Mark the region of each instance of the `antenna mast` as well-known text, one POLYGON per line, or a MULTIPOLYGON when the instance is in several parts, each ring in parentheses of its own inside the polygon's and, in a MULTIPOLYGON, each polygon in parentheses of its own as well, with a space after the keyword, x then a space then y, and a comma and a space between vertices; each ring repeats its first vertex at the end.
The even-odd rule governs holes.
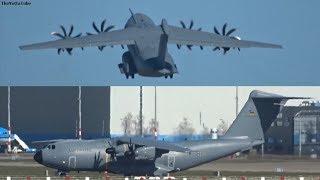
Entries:
POLYGON ((78 108, 79 116, 78 131, 78 139, 82 140, 80 139, 82 139, 82 114, 81 110, 82 110, 81 93, 81 86, 79 86, 78 89, 78 108))
POLYGON ((143 135, 143 127, 142 112, 142 101, 143 95, 142 86, 140 86, 140 108, 139 115, 139 119, 140 123, 139 121, 140 129, 139 130, 141 131, 139 132, 142 137, 143 135))
POLYGON ((236 104, 236 118, 238 115, 238 86, 236 86, 236 98, 235 96, 236 104))

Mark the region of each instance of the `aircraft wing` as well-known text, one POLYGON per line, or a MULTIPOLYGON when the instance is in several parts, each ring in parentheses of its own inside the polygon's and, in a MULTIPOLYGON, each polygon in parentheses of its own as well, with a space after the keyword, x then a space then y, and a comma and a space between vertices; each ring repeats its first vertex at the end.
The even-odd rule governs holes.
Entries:
POLYGON ((69 48, 85 47, 92 46, 103 46, 124 45, 128 45, 133 44, 136 42, 134 41, 139 32, 139 28, 127 28, 125 29, 117 30, 108 32, 104 32, 96 35, 88 35, 80 37, 74 38, 69 38, 51 41, 45 42, 26 45, 25 45, 18 47, 22 50, 48 49, 69 48))
POLYGON ((124 143, 130 143, 143 146, 154 147, 158 149, 166 150, 170 151, 183 152, 190 152, 191 150, 185 147, 180 146, 173 143, 171 143, 163 141, 157 141, 153 139, 148 138, 134 137, 119 137, 117 140, 117 142, 124 143))
POLYGON ((168 42, 170 43, 182 45, 186 45, 207 46, 220 47, 241 48, 257 47, 262 48, 282 48, 282 46, 280 45, 273 44, 253 41, 241 40, 237 40, 239 39, 229 37, 207 32, 187 29, 182 28, 174 26, 167 25, 166 28, 166 33, 167 33, 169 37, 168 42))

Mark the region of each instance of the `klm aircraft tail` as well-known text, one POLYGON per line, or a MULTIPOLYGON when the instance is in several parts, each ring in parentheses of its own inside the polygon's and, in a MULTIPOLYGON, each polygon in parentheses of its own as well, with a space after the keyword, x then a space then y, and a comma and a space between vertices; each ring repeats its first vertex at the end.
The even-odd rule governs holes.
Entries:
POLYGON ((255 90, 250 93, 249 98, 240 112, 226 133, 222 138, 248 138, 254 141, 258 141, 260 143, 264 143, 264 134, 268 129, 271 125, 271 124, 276 118, 281 109, 287 100, 292 99, 307 99, 302 97, 287 97, 275 94, 268 93, 260 91, 255 90))

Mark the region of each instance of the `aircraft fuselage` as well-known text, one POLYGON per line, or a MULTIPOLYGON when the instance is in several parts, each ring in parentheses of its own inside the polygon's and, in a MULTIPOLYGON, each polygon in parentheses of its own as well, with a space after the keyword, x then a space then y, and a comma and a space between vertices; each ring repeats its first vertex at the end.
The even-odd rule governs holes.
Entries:
POLYGON ((136 150, 134 158, 129 158, 125 156, 119 156, 113 159, 110 155, 106 153, 106 149, 110 147, 109 143, 110 139, 102 139, 98 140, 74 140, 57 142, 50 145, 35 154, 35 160, 41 164, 53 168, 66 172, 73 171, 106 171, 118 174, 139 176, 143 175, 154 176, 161 176, 166 174, 169 172, 175 172, 188 169, 232 154, 243 150, 251 146, 250 142, 246 139, 236 141, 232 140, 216 140, 188 141, 177 143, 180 145, 190 149, 193 151, 184 153, 170 151, 159 154, 155 153, 153 157, 152 153, 154 149, 149 152, 148 149, 143 147, 136 150))
POLYGON ((136 73, 142 76, 157 77, 163 76, 167 77, 171 77, 178 72, 173 60, 171 56, 167 50, 167 43, 160 40, 163 36, 163 32, 160 26, 156 26, 154 22, 150 18, 143 14, 137 14, 133 15, 126 23, 125 28, 133 28, 146 29, 148 33, 143 33, 145 31, 138 31, 142 33, 138 33, 136 35, 141 37, 136 41, 134 45, 127 45, 129 54, 126 55, 126 58, 123 57, 123 62, 119 65, 120 71, 128 77, 129 76, 133 77, 136 73), (161 48, 166 48, 162 52, 161 48))

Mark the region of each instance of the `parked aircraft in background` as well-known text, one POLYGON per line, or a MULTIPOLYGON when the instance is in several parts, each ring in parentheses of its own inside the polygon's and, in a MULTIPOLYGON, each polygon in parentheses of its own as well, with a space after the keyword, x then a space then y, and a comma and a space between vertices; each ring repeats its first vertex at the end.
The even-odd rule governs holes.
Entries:
POLYGON ((0 145, 4 145, 8 144, 9 140, 11 142, 13 149, 12 147, 12 151, 13 153, 26 152, 34 152, 37 150, 29 147, 24 141, 20 139, 18 135, 14 134, 11 134, 11 136, 9 136, 8 130, 4 128, 0 127, 0 145))

